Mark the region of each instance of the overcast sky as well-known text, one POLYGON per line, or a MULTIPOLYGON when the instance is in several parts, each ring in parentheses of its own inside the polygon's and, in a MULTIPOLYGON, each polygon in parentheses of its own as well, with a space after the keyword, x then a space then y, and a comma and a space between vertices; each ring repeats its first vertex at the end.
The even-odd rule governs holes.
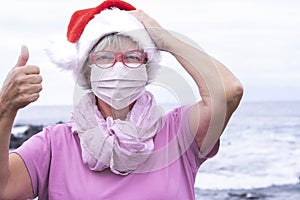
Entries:
MULTIPOLYGON (((166 28, 185 35, 199 44, 204 50, 227 66, 243 83, 245 92, 244 101, 295 100, 300 100, 300 1, 296 0, 189 0, 182 1, 160 0, 127 0, 136 7, 144 10, 166 28)), ((43 53, 43 50, 50 39, 58 37, 64 37, 70 16, 75 10, 95 6, 103 1, 70 0, 66 1, 58 0, 8 0, 1 0, 0 7, 0 58, 1 62, 0 69, 0 82, 2 83, 6 75, 16 61, 22 44, 26 44, 30 52, 29 64, 39 65, 44 81, 43 86, 44 88, 40 98, 35 104, 72 104, 73 82, 69 73, 62 72, 51 64, 43 53)))

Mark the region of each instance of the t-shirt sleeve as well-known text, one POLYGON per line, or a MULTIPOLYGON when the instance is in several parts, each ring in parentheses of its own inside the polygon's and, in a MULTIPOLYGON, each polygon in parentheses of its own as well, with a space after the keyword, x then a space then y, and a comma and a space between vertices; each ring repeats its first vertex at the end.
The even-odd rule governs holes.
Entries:
POLYGON ((178 144, 184 158, 190 165, 194 173, 198 173, 197 172, 202 163, 206 161, 207 159, 211 158, 217 154, 219 147, 220 140, 217 140, 216 144, 213 146, 211 151, 206 155, 204 155, 200 154, 199 148, 192 133, 190 129, 189 121, 190 113, 192 106, 193 105, 186 105, 188 106, 183 106, 174 111, 177 119, 176 120, 179 124, 177 136, 178 140, 178 144))
POLYGON ((50 139, 50 135, 48 129, 44 128, 41 132, 33 136, 28 140, 21 145, 21 146, 12 152, 19 154, 25 163, 26 166, 31 178, 31 181, 34 194, 34 197, 36 197, 40 194, 47 194, 47 187, 50 162, 51 162, 50 139))

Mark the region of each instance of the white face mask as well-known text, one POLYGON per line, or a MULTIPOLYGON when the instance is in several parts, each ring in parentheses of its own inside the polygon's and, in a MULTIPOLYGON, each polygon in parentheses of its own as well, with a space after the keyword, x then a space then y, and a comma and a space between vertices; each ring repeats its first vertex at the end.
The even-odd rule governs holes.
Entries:
POLYGON ((112 68, 104 69, 98 67, 94 65, 91 66, 91 87, 93 92, 98 98, 102 100, 108 104, 113 108, 117 110, 123 109, 139 98, 145 90, 145 86, 147 82, 148 78, 146 69, 146 65, 143 65, 138 68, 134 69, 128 68, 118 61, 112 68))

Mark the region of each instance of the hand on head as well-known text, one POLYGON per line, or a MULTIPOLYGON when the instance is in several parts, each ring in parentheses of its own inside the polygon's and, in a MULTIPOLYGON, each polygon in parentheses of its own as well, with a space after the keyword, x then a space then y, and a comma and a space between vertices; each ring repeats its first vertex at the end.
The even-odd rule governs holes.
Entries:
POLYGON ((42 78, 40 75, 40 71, 38 67, 33 65, 26 65, 29 58, 29 54, 27 46, 22 46, 21 52, 19 56, 18 60, 16 64, 9 73, 6 78, 0 92, 0 102, 5 110, 15 112, 19 109, 22 108, 35 101, 39 98, 39 93, 42 89, 42 84, 41 86, 42 78))
POLYGON ((156 45, 159 50, 168 50, 168 42, 173 38, 171 34, 163 28, 162 28, 158 22, 143 11, 141 10, 136 10, 132 11, 128 11, 128 13, 129 13, 135 17, 142 23, 153 41, 156 45))

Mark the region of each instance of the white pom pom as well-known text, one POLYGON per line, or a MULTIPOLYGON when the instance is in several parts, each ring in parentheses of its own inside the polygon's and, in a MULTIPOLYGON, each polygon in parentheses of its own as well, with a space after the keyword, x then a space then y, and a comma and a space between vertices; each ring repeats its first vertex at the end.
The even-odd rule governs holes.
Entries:
POLYGON ((76 45, 69 42, 65 39, 64 40, 50 41, 48 46, 44 49, 45 53, 49 58, 51 62, 55 64, 56 66, 65 70, 74 71, 75 68, 77 68, 78 57, 77 54, 76 45))

